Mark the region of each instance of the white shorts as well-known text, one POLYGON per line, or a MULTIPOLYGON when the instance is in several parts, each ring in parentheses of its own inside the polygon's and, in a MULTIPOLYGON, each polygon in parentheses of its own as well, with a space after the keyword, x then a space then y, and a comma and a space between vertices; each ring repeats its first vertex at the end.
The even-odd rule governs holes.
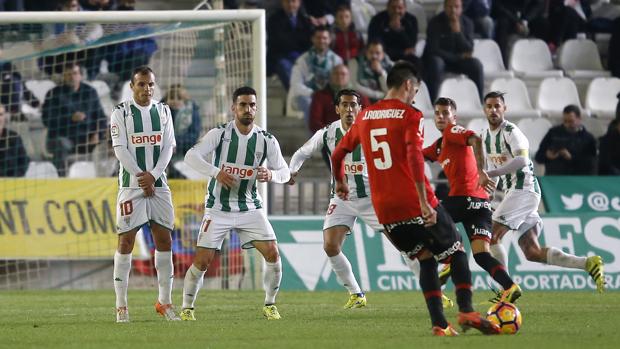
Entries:
POLYGON ((538 209, 541 198, 539 194, 530 191, 518 190, 512 190, 507 193, 502 201, 492 215, 492 220, 504 225, 517 232, 521 235, 531 228, 536 226, 537 234, 541 233, 542 221, 538 213, 538 209))
POLYGON ((366 224, 370 226, 373 230, 380 231, 384 230, 384 226, 378 222, 370 197, 344 201, 337 197, 333 197, 330 201, 323 225, 323 230, 336 226, 345 226, 352 230, 357 217, 361 218, 366 224))
POLYGON ((272 227, 262 209, 240 212, 225 212, 208 208, 205 212, 197 239, 197 246, 200 247, 219 250, 225 238, 230 231, 234 229, 238 234, 241 241, 242 248, 247 249, 253 248, 252 241, 276 241, 276 236, 272 227))
POLYGON ((174 229, 174 211, 172 202, 171 191, 167 188, 155 188, 155 194, 150 197, 145 197, 142 189, 137 188, 119 188, 117 199, 116 215, 117 231, 118 235, 132 230, 152 221, 170 230, 174 229))

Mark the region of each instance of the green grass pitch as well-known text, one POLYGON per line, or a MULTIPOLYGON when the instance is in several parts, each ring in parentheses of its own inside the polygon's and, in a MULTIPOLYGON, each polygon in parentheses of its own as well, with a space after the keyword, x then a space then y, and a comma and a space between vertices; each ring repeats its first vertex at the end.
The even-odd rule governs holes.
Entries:
MULTIPOLYGON (((373 292, 368 294, 369 305, 362 309, 347 310, 341 309, 347 298, 346 292, 304 292, 282 291, 278 298, 278 307, 283 317, 280 321, 266 321, 261 314, 263 293, 259 291, 202 291, 197 301, 196 322, 166 322, 154 312, 156 290, 130 290, 129 296, 131 324, 115 324, 114 293, 111 289, 102 291, 0 291, 0 348, 275 348, 378 348, 382 349, 401 348, 494 348, 620 348, 620 292, 609 292, 601 295, 591 292, 526 292, 517 304, 523 315, 523 327, 517 335, 484 336, 473 329, 457 338, 436 338, 431 336, 429 319, 422 295, 418 292, 373 292)), ((477 292, 474 297, 477 311, 486 311, 489 305, 481 303, 490 296, 490 292, 477 292)), ((445 312, 450 322, 455 323, 456 309, 450 309, 445 312)), ((174 290, 175 299, 178 305, 180 290, 174 290)))

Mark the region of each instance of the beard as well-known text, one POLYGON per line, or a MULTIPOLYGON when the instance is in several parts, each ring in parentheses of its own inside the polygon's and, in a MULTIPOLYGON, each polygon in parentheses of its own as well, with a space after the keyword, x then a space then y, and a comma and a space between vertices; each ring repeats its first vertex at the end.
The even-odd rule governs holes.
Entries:
POLYGON ((242 125, 247 126, 251 125, 253 123, 254 119, 253 117, 241 117, 240 116, 239 121, 242 125))

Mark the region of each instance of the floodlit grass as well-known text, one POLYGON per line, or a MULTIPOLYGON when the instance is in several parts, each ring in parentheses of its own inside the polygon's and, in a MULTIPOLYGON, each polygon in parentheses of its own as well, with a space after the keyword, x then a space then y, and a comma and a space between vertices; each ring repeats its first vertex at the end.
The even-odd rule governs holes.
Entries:
MULTIPOLYGON (((304 292, 282 291, 278 299, 278 307, 283 318, 278 321, 266 321, 261 314, 263 293, 258 291, 202 291, 197 302, 196 322, 166 322, 155 313, 153 305, 156 299, 156 290, 140 291, 130 290, 129 296, 131 324, 115 324, 113 289, 102 291, 22 291, 0 292, 0 348, 316 348, 320 349, 333 348, 424 348, 447 347, 486 348, 620 348, 620 292, 611 292, 601 295, 590 292, 526 292, 517 304, 523 315, 523 328, 514 336, 484 336, 472 329, 458 338, 435 338, 430 335, 430 323, 422 295, 418 292, 376 292, 368 294, 369 306, 363 309, 345 310, 341 308, 347 298, 346 292, 304 292)), ((481 303, 492 295, 487 292, 478 292, 475 296, 476 310, 485 312, 489 305, 481 303)), ((446 311, 449 321, 456 323, 456 309, 446 311)), ((180 290, 175 290, 175 299, 180 306, 180 290)))

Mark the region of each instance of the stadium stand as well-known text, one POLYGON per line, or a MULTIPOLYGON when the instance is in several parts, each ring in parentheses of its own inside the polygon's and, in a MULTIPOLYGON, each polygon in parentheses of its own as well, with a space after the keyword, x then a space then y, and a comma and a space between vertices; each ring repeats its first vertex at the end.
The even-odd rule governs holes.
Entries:
POLYGON ((423 112, 424 117, 428 117, 433 118, 434 114, 433 101, 431 101, 428 88, 423 80, 420 84, 419 90, 415 98, 414 106, 418 109, 423 112))
MULTIPOLYGON (((540 85, 537 102, 538 109, 546 116, 550 118, 557 118, 561 117, 563 108, 570 104, 575 105, 582 109, 582 105, 580 101, 578 92, 574 82, 570 78, 562 77, 545 78, 540 85)), ((582 113, 583 118, 588 117, 588 113, 582 113)))
POLYGON ((588 84, 593 79, 599 77, 608 77, 611 75, 609 71, 604 70, 596 43, 590 40, 584 39, 573 39, 565 41, 560 48, 558 62, 560 68, 565 71, 565 75, 573 79, 578 89, 581 99, 584 100, 588 84))
POLYGON ((488 39, 475 39, 474 44, 473 57, 477 58, 482 63, 484 71, 485 81, 485 85, 498 78, 508 78, 514 76, 514 72, 507 70, 504 64, 500 49, 498 45, 494 40, 488 39))
POLYGON ((517 127, 523 131, 523 133, 527 135, 529 142, 530 150, 529 152, 531 156, 536 153, 542 140, 552 126, 551 122, 547 119, 543 118, 529 119, 522 119, 517 122, 517 127))
POLYGON ((500 91, 505 93, 506 105, 509 107, 508 112, 511 118, 535 118, 541 116, 541 112, 532 106, 525 83, 520 78, 498 78, 491 83, 490 90, 493 91, 500 91))
POLYGON ((612 119, 612 118, 616 117, 616 106, 618 102, 616 97, 620 92, 620 78, 608 77, 606 78, 595 78, 590 83, 586 95, 585 107, 594 115, 600 118, 612 119))
POLYGON ((68 174, 68 178, 93 178, 97 177, 96 172, 95 163, 91 161, 76 161, 69 167, 68 174))
POLYGON ((25 175, 26 178, 35 178, 39 179, 44 178, 58 178, 58 173, 55 167, 51 162, 47 161, 31 161, 25 175))
POLYGON ((481 102, 480 102, 478 90, 474 82, 464 76, 461 76, 456 78, 448 78, 443 81, 439 89, 438 96, 450 97, 456 101, 458 114, 462 118, 469 118, 484 117, 481 102))
POLYGON ((549 77, 563 77, 563 71, 554 68, 551 54, 547 45, 543 40, 537 39, 519 39, 514 44, 511 51, 509 62, 510 70, 514 71, 516 77, 523 79, 528 87, 530 98, 536 97, 538 86, 543 79, 549 77))

